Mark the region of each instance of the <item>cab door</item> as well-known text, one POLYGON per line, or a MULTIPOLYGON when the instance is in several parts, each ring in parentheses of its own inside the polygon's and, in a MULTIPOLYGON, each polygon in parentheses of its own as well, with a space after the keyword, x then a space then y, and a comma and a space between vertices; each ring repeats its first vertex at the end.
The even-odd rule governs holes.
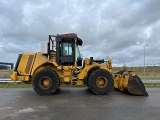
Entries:
POLYGON ((61 41, 57 43, 57 50, 56 59, 58 64, 60 65, 64 65, 69 66, 70 65, 74 65, 75 60, 75 56, 74 51, 75 53, 74 48, 74 41, 68 40, 70 41, 61 41))

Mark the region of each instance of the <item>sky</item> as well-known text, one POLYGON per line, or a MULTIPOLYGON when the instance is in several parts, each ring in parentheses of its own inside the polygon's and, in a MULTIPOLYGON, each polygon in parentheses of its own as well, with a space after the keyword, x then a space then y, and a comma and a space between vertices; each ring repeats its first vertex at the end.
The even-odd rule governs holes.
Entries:
POLYGON ((0 3, 0 62, 11 62, 15 63, 17 59, 18 54, 28 52, 40 52, 40 44, 48 42, 48 35, 52 35, 68 33, 76 33, 83 41, 83 46, 80 47, 81 54, 83 55, 83 59, 92 57, 95 59, 112 59, 114 66, 144 66, 144 49, 145 51, 145 65, 160 65, 160 0, 49 0, 51 1, 43 0, 1 0, 0 3))

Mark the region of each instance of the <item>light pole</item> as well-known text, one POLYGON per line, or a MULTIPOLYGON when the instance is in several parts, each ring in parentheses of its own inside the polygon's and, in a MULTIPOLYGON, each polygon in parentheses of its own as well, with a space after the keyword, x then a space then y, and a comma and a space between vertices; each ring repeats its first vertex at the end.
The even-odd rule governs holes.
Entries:
POLYGON ((145 75, 145 47, 150 46, 148 45, 144 45, 144 77, 145 75))

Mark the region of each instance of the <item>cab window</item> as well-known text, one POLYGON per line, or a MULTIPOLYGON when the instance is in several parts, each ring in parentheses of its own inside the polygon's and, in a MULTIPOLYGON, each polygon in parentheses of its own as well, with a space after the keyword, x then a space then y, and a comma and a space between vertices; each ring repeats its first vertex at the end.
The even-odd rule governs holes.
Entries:
POLYGON ((72 43, 63 43, 63 47, 62 51, 64 52, 62 52, 63 56, 69 56, 73 55, 72 43))

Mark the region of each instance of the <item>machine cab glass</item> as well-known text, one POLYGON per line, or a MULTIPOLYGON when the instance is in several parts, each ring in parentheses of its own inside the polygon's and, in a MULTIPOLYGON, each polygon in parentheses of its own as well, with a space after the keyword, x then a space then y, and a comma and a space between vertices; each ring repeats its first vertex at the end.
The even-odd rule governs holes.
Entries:
POLYGON ((63 56, 69 56, 73 55, 73 50, 72 43, 63 43, 62 52, 63 50, 62 54, 63 52, 63 56))

